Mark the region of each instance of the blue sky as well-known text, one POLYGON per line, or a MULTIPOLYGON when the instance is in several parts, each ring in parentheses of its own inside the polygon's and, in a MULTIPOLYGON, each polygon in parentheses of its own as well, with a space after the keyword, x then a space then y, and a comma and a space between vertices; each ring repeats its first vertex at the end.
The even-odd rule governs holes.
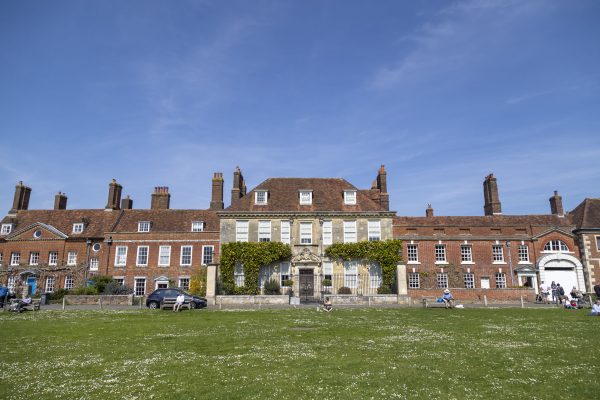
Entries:
POLYGON ((436 215, 483 215, 482 179, 492 171, 498 180, 504 214, 549 214, 548 198, 558 189, 568 210, 587 197, 600 197, 600 23, 600 2, 596 1, 222 1, 4 1, 0 3, 0 207, 11 208, 15 184, 21 180, 33 189, 30 209, 52 208, 54 195, 60 190, 69 196, 68 208, 104 208, 110 179, 115 178, 134 199, 134 208, 148 208, 153 186, 170 186, 172 208, 208 208, 212 172, 224 172, 227 204, 235 166, 240 165, 250 189, 268 177, 343 177, 360 188, 369 188, 380 164, 387 166, 391 208, 401 215, 423 215, 427 204, 432 202, 436 215))

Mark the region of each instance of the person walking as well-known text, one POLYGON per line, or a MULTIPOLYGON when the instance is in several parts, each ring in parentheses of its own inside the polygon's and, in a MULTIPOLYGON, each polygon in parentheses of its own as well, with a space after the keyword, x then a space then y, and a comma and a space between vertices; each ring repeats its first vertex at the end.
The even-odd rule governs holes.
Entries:
POLYGON ((551 288, 552 302, 555 303, 557 302, 557 286, 555 282, 553 280, 550 287, 551 288))
POLYGON ((568 299, 566 295, 565 294, 564 288, 558 283, 557 282, 556 289, 556 295, 558 299, 559 304, 563 304, 563 300, 565 301, 568 299))

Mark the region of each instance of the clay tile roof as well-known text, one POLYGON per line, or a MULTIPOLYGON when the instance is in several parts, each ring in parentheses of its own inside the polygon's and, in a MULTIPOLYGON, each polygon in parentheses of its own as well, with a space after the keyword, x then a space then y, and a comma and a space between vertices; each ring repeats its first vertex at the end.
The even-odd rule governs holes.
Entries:
POLYGON ((5 217, 1 223, 11 223, 15 224, 13 232, 38 222, 49 225, 70 237, 102 237, 104 233, 109 231, 119 215, 118 211, 109 212, 103 210, 24 210, 18 211, 16 217, 5 217), (85 223, 84 231, 80 234, 73 234, 72 232, 74 223, 79 223, 81 222, 85 223))
POLYGON ((194 221, 204 221, 204 231, 220 231, 220 226, 216 211, 210 210, 188 210, 166 209, 157 210, 145 209, 134 210, 123 210, 122 215, 114 231, 117 232, 138 232, 138 222, 143 221, 147 221, 151 222, 151 232, 191 232, 191 223, 194 221))
POLYGON ((574 210, 569 213, 578 229, 600 229, 600 198, 586 198, 583 202, 578 205, 574 210))
POLYGON ((370 198, 368 190, 360 190, 345 180, 338 178, 271 178, 264 181, 233 205, 223 211, 227 212, 231 211, 240 212, 323 212, 327 211, 342 212, 362 212, 387 211, 370 198), (266 205, 256 205, 254 193, 259 190, 268 190, 268 200, 266 205), (355 190, 357 199, 356 205, 344 205, 344 190, 355 190), (312 191, 312 205, 300 205, 299 194, 302 190, 312 191))
POLYGON ((492 216, 445 216, 423 217, 394 217, 393 224, 399 226, 419 227, 420 226, 443 226, 486 227, 511 226, 525 226, 529 225, 538 226, 567 227, 573 227, 573 222, 569 216, 559 217, 556 215, 496 215, 492 216))

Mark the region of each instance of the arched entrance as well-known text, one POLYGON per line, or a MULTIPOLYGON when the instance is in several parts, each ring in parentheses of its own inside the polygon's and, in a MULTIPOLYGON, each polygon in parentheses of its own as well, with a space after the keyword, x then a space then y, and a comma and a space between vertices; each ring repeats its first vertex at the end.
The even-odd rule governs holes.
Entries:
POLYGON ((549 286, 552 282, 559 283, 564 289, 566 294, 570 293, 573 287, 575 287, 580 290, 585 291, 585 283, 583 273, 583 265, 578 259, 570 255, 561 253, 553 253, 543 257, 538 261, 538 265, 540 276, 540 280, 549 286))

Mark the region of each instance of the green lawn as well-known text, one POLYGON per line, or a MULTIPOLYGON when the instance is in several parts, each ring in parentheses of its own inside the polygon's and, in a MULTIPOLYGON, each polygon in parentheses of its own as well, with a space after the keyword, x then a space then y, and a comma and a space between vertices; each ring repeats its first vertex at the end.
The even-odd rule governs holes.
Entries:
POLYGON ((331 315, 311 309, 223 311, 185 311, 177 314, 167 311, 134 310, 128 311, 46 311, 22 314, 0 313, 0 326, 3 338, 0 353, 0 399, 371 399, 485 399, 500 398, 523 399, 590 399, 599 397, 600 318, 587 317, 585 310, 537 309, 466 309, 462 310, 389 308, 383 309, 336 309, 331 315))

